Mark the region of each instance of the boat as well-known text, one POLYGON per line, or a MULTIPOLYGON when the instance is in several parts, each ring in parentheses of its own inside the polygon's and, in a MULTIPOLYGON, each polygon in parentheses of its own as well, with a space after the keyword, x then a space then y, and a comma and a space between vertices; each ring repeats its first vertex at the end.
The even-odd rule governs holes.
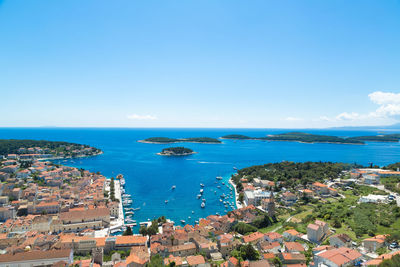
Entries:
POLYGON ((126 210, 124 211, 130 211, 135 210, 133 208, 129 207, 124 209, 126 210))
POLYGON ((173 185, 171 188, 171 190, 174 190, 176 187, 176 185, 173 185))
POLYGON ((219 197, 224 198, 226 197, 224 193, 219 197))
POLYGON ((204 190, 202 189, 200 189, 200 194, 203 194, 204 190))
POLYGON ((197 197, 198 200, 201 196, 201 194, 198 194, 197 197))
POLYGON ((134 212, 132 211, 127 211, 129 212, 125 212, 125 215, 134 215, 134 212))
POLYGON ((218 180, 222 180, 224 178, 220 176, 217 176, 216 179, 218 180))
POLYGON ((168 202, 168 200, 165 200, 165 204, 169 203, 168 202))
POLYGON ((205 203, 203 201, 201 204, 201 208, 205 208, 205 203))
POLYGON ((131 195, 129 194, 123 194, 122 197, 125 198, 131 198, 131 195))
POLYGON ((222 187, 218 185, 217 188, 221 188, 222 187))
POLYGON ((192 211, 192 214, 194 214, 194 211, 192 211))
POLYGON ((222 181, 222 185, 225 185, 224 181, 223 183, 222 181))
POLYGON ((135 208, 132 208, 133 211, 136 211, 142 209, 139 207, 135 208))
POLYGON ((239 169, 237 167, 233 167, 234 171, 235 170, 239 169))
POLYGON ((206 201, 205 197, 204 199, 202 199, 203 202, 207 202, 206 201))
POLYGON ((185 224, 185 220, 181 220, 179 221, 183 224, 185 224))
POLYGON ((203 187, 204 187, 204 184, 200 183, 200 186, 203 187))
POLYGON ((125 219, 125 223, 131 224, 129 223, 134 223, 134 220, 130 219, 125 219))

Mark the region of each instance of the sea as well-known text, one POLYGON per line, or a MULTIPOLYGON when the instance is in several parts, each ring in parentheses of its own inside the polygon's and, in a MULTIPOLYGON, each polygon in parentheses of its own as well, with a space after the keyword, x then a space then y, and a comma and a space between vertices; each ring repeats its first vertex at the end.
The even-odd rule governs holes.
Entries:
MULTIPOLYGON (((194 224, 196 220, 218 213, 222 215, 233 208, 229 205, 225 206, 220 200, 222 194, 230 196, 231 188, 227 180, 235 173, 235 168, 240 168, 273 162, 290 161, 302 162, 307 161, 324 161, 354 163, 366 165, 372 164, 381 166, 400 161, 400 143, 369 142, 365 145, 333 144, 246 140, 222 140, 223 144, 178 143, 180 144, 146 144, 137 141, 150 137, 186 138, 191 137, 212 137, 216 138, 229 134, 241 134, 256 137, 292 131, 296 131, 345 137, 382 134, 382 131, 331 130, 249 129, 194 129, 120 128, 0 128, 0 139, 30 139, 73 142, 92 146, 102 149, 104 153, 95 157, 60 160, 56 162, 64 165, 87 169, 93 172, 99 172, 108 177, 114 177, 119 174, 123 174, 126 181, 126 192, 132 195, 133 202, 132 207, 137 209, 133 217, 138 223, 165 216, 179 224, 182 219, 189 224, 194 224), (156 154, 164 148, 174 146, 183 146, 191 149, 198 153, 189 156, 179 157, 160 156, 156 154), (200 184, 204 184, 204 193, 200 200, 196 197, 201 189, 200 184), (202 199, 205 199, 206 207, 200 208, 202 199), (223 176, 222 180, 217 180, 216 176, 223 176), (175 190, 170 189, 173 185, 177 186, 175 190)), ((224 201, 234 202, 234 198, 229 198, 224 201)), ((137 226, 134 231, 139 231, 137 226)))

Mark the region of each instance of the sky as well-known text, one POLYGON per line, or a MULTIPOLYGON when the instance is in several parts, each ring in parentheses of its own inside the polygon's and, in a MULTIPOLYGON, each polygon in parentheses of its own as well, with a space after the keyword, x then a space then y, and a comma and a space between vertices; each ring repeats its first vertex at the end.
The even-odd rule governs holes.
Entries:
POLYGON ((260 0, 186 0, 133 1, 75 0, 0 0, 0 127, 39 127, 43 126, 86 127, 223 127, 246 128, 319 128, 335 126, 388 125, 400 122, 400 0, 301 0, 274 1, 260 0))

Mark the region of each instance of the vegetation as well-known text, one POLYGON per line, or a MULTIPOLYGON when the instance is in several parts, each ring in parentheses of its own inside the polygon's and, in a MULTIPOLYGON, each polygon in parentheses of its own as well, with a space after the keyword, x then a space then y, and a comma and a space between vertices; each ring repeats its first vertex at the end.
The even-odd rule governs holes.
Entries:
POLYGON ((257 230, 257 228, 255 226, 241 222, 238 222, 233 228, 233 230, 243 235, 245 235, 249 233, 256 232, 257 230))
POLYGON ((138 232, 144 236, 148 235, 150 236, 154 235, 158 233, 158 227, 160 223, 165 223, 166 221, 166 220, 165 216, 162 216, 157 219, 153 220, 150 227, 147 228, 146 226, 141 226, 138 232))
POLYGON ((162 267, 164 266, 163 261, 163 257, 162 259, 161 255, 157 254, 151 257, 149 262, 146 265, 146 267, 162 267))
POLYGON ((239 261, 243 261, 248 260, 252 261, 260 259, 260 255, 258 251, 250 244, 244 244, 246 245, 241 245, 237 248, 231 252, 231 254, 232 256, 237 258, 239 261))
POLYGON ((400 170, 400 162, 396 162, 398 163, 389 164, 389 165, 384 167, 384 169, 394 170, 395 171, 399 168, 400 170))
POLYGON ((194 151, 188 148, 182 147, 169 147, 171 148, 167 148, 163 149, 161 153, 158 154, 162 155, 175 156, 189 155, 194 153, 194 151))
POLYGON ((385 188, 393 192, 400 193, 400 186, 399 188, 400 182, 400 176, 394 176, 390 177, 381 177, 380 180, 383 185, 384 183, 385 188))
POLYGON ((227 135, 220 137, 223 139, 232 139, 243 140, 252 139, 251 137, 243 135, 237 134, 230 134, 232 135, 227 135))
MULTIPOLYGON (((73 143, 56 141, 36 140, 31 140, 9 139, 0 139, 0 155, 16 154, 20 148, 26 148, 39 147, 45 150, 48 149, 50 154, 63 152, 67 156, 74 156, 72 151, 76 149, 79 150, 83 148, 90 148, 90 146, 73 143), (53 151, 53 153, 50 152, 53 151)), ((98 149, 92 148, 92 153, 97 153, 102 152, 98 149)))
POLYGON ((396 267, 400 266, 400 254, 396 254, 398 255, 395 255, 390 259, 382 261, 383 262, 379 264, 379 267, 396 267))
POLYGON ((372 141, 373 142, 398 142, 400 139, 400 134, 379 135, 375 136, 361 136, 345 138, 334 136, 323 135, 306 133, 300 132, 287 132, 289 133, 284 133, 266 136, 264 137, 251 137, 243 135, 237 134, 226 135, 221 138, 225 139, 229 139, 246 140, 252 139, 253 140, 276 141, 294 141, 310 143, 328 143, 351 144, 364 144, 364 142, 372 141))
POLYGON ((122 235, 125 236, 129 236, 133 235, 133 234, 132 230, 130 226, 127 226, 127 228, 122 235))
POLYGON ((221 143, 221 141, 217 139, 208 137, 204 137, 186 138, 177 138, 159 137, 150 137, 152 138, 148 138, 141 141, 143 142, 154 143, 173 143, 184 142, 205 143, 221 143))

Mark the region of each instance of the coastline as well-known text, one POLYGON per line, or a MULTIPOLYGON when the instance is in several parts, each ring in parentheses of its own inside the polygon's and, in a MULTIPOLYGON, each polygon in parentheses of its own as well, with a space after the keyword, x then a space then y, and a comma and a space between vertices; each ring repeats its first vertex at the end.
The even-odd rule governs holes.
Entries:
MULTIPOLYGON (((229 140, 236 140, 243 141, 250 140, 263 141, 270 142, 268 141, 279 142, 279 141, 286 142, 294 142, 308 144, 335 144, 352 145, 367 145, 364 143, 350 143, 342 142, 344 143, 336 142, 309 142, 297 140, 269 140, 256 138, 240 139, 228 138, 224 138, 220 137, 220 139, 229 140)), ((392 142, 390 141, 378 141, 381 142, 392 142)))
POLYGON ((238 195, 237 191, 236 186, 233 182, 231 178, 230 177, 228 182, 234 187, 235 200, 235 204, 237 209, 242 208, 243 206, 238 200, 239 193, 238 195))
POLYGON ((72 157, 73 156, 63 157, 59 157, 45 158, 35 159, 39 161, 50 160, 57 160, 68 159, 85 158, 92 157, 100 155, 104 153, 102 150, 101 152, 91 155, 78 156, 72 157))

